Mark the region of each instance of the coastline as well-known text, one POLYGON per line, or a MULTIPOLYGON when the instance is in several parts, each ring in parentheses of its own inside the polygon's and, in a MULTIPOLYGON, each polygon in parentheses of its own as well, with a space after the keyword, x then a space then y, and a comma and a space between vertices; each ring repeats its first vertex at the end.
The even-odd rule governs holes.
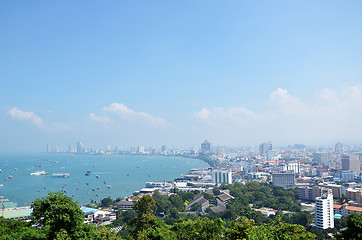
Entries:
POLYGON ((114 199, 117 198, 124 198, 145 187, 147 182, 169 182, 195 168, 208 168, 209 164, 201 159, 177 155, 97 155, 89 155, 62 153, 61 154, 55 153, 32 153, 30 154, 0 154, 0 162, 3 173, 0 174, 0 183, 6 183, 0 189, 0 194, 15 202, 20 206, 28 206, 37 198, 41 198, 46 196, 47 192, 67 191, 67 195, 82 204, 90 203, 92 200, 97 202, 109 196, 114 199), (51 178, 52 173, 70 173, 70 178, 51 178), (42 176, 30 176, 30 173, 42 170, 48 171, 48 175, 42 176), (88 177, 84 174, 90 169, 94 174, 88 177), (5 177, 12 175, 14 178, 5 182, 5 177), (100 178, 96 178, 96 173, 99 173, 100 178), (89 181, 89 187, 85 184, 89 181), (106 187, 111 184, 111 188, 106 187))

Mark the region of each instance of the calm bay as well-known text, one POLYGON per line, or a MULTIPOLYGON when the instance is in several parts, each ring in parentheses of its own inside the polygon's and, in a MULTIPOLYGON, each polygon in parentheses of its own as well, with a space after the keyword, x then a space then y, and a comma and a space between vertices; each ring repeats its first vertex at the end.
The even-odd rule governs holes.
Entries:
POLYGON ((203 168, 208 167, 207 163, 197 159, 169 156, 129 155, 85 155, 62 153, 36 153, 23 154, 18 153, 14 154, 0 154, 0 169, 3 171, 0 174, 0 184, 4 184, 0 189, 0 195, 15 202, 20 206, 25 206, 30 205, 32 201, 38 198, 46 196, 48 191, 54 192, 63 191, 75 200, 82 204, 88 203, 92 200, 97 201, 109 196, 114 199, 120 197, 130 196, 134 192, 144 187, 146 182, 166 181, 170 181, 194 168, 203 168), (51 176, 55 173, 70 173, 69 178, 55 178, 51 176), (38 171, 46 171, 49 175, 33 176, 29 174, 38 171), (92 173, 88 176, 85 175, 88 170, 92 173))

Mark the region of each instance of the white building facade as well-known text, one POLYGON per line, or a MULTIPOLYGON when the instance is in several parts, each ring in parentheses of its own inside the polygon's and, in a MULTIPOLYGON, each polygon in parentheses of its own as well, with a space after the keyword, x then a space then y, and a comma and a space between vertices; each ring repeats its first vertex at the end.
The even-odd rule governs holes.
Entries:
POLYGON ((315 226, 320 229, 334 228, 334 219, 333 200, 333 196, 330 189, 329 189, 327 193, 323 193, 320 197, 316 197, 315 202, 315 226))
POLYGON ((213 173, 213 182, 217 184, 224 184, 222 183, 228 184, 232 184, 232 174, 231 170, 215 170, 213 173))

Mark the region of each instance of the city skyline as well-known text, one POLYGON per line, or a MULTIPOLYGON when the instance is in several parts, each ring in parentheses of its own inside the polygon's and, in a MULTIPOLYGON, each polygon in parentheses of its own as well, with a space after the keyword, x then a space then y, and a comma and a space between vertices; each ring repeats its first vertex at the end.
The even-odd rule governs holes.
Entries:
POLYGON ((362 118, 362 55, 362 16, 359 10, 362 5, 360 1, 352 1, 348 4, 336 1, 302 2, 270 1, 252 2, 185 1, 181 3, 161 1, 151 3, 147 1, 127 2, 109 1, 105 3, 83 1, 39 2, 18 1, 0 3, 1 8, 6 10, 0 17, 0 61, 2 68, 0 72, 0 152, 13 151, 43 151, 47 144, 65 146, 78 140, 96 148, 102 145, 121 146, 197 146, 206 138, 215 145, 230 146, 258 145, 271 140, 276 147, 290 144, 333 145, 338 142, 345 144, 362 144, 362 118))

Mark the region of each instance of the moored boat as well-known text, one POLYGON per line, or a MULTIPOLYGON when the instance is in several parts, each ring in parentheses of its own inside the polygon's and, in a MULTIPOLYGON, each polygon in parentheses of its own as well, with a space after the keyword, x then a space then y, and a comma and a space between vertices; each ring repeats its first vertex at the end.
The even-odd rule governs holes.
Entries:
POLYGON ((29 174, 32 176, 36 176, 45 175, 49 174, 45 171, 36 171, 29 174))
POLYGON ((51 175, 53 176, 51 177, 60 178, 67 178, 71 175, 68 173, 55 173, 51 175))

